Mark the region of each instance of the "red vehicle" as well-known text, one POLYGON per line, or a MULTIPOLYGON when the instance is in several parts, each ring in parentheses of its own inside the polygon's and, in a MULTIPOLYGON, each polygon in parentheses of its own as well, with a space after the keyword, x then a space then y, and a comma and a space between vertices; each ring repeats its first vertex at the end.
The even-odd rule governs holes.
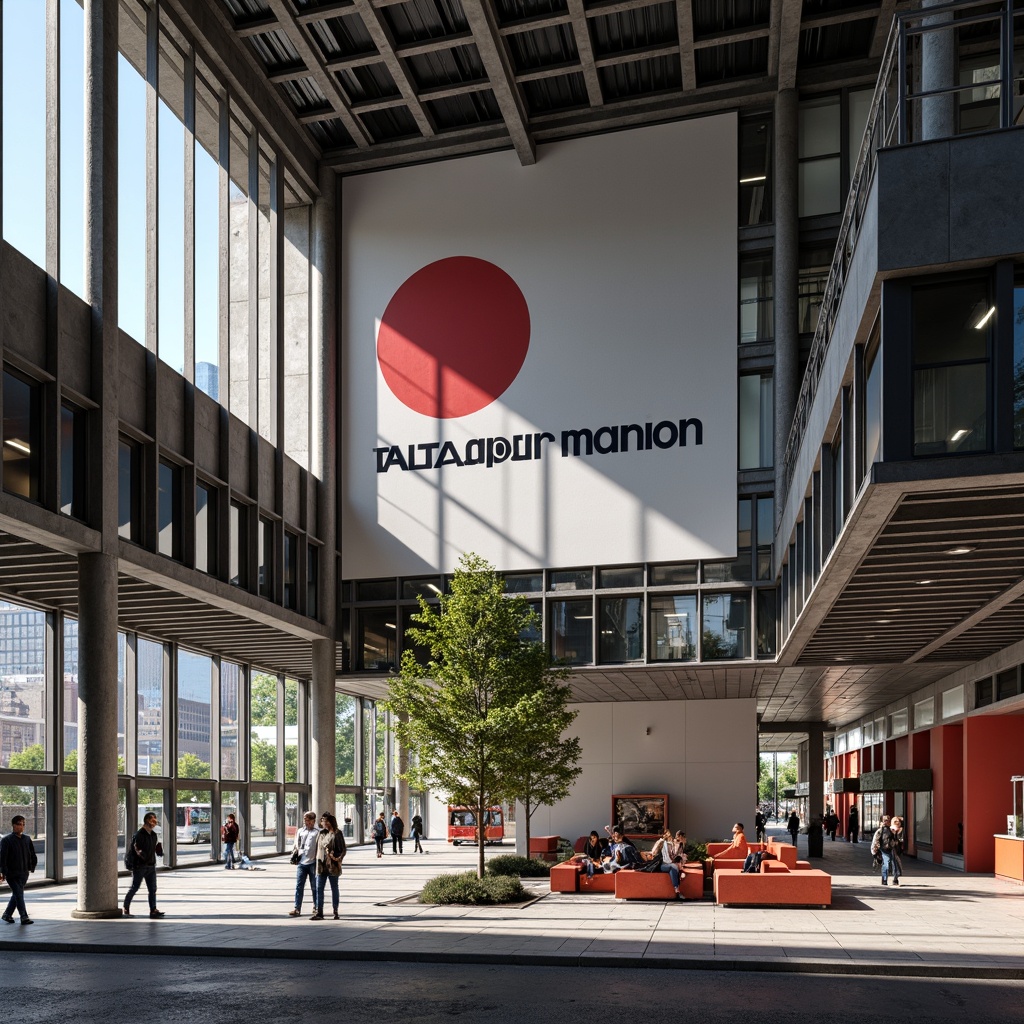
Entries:
MULTIPOLYGON (((462 806, 454 806, 448 805, 448 841, 456 846, 464 842, 477 843, 477 813, 475 809, 462 806)), ((500 807, 495 806, 487 809, 484 814, 485 842, 489 844, 502 844, 504 837, 504 821, 503 812, 500 807)))

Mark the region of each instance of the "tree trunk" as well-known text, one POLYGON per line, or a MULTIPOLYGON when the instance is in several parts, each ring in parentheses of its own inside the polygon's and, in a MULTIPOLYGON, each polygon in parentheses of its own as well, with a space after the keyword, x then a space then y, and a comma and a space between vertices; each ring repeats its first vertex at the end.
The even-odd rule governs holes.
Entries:
POLYGON ((524 815, 526 856, 530 858, 530 826, 531 814, 529 798, 522 800, 524 815))
POLYGON ((485 872, 485 857, 486 829, 484 816, 486 809, 481 804, 477 810, 477 831, 478 861, 477 870, 479 879, 483 880, 485 872))

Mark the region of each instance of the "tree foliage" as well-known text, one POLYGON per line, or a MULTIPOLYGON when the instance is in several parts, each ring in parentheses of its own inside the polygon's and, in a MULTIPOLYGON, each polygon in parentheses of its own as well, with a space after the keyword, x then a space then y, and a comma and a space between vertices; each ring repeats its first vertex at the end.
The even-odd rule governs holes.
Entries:
MULTIPOLYGON (((451 804, 472 807, 481 823, 488 808, 521 796, 517 762, 532 739, 539 735, 534 719, 556 704, 549 692, 564 671, 552 669, 545 647, 537 641, 525 639, 535 624, 535 614, 523 598, 505 596, 503 579, 479 555, 464 554, 451 581, 451 592, 441 596, 439 609, 420 597, 420 611, 411 618, 419 625, 406 631, 411 641, 429 651, 429 663, 420 665, 411 649, 404 652, 399 675, 391 680, 386 707, 392 713, 397 739, 414 753, 404 777, 420 788, 432 788, 445 795, 451 804)), ((485 833, 478 828, 478 876, 483 878, 485 833)))

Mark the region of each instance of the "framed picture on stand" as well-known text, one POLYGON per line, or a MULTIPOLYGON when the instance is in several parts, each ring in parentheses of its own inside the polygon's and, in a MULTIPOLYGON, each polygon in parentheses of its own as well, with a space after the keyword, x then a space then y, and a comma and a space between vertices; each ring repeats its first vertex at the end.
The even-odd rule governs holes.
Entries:
POLYGON ((620 794, 612 796, 612 823, 623 829, 625 835, 631 839, 659 837, 665 829, 668 818, 668 794, 620 794))

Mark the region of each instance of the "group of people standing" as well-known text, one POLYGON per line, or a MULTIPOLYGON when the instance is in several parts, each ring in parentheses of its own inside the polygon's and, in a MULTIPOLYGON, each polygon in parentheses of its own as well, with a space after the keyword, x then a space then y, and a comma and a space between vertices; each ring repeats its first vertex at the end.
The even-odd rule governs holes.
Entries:
POLYGON ((883 815, 879 827, 874 834, 871 845, 871 852, 881 870, 881 885, 888 885, 890 878, 893 886, 899 886, 899 879, 902 874, 902 855, 905 849, 905 835, 903 817, 883 815))
POLYGON ((303 827, 297 830, 291 856, 292 863, 296 865, 296 879, 294 908, 289 912, 289 916, 297 917, 301 915, 305 888, 308 882, 314 907, 310 920, 323 920, 326 889, 330 887, 334 920, 339 919, 339 878, 342 872, 342 863, 347 851, 345 838, 333 813, 325 811, 320 818, 318 828, 315 812, 305 812, 303 827))
MULTIPOLYGON (((404 854, 404 846, 405 824, 396 809, 392 811, 391 823, 385 822, 385 814, 382 810, 371 826, 371 833, 376 845, 377 858, 382 858, 384 851, 384 843, 390 835, 392 843, 392 855, 404 854)), ((421 841, 423 837, 423 823, 421 815, 415 814, 411 822, 411 837, 415 840, 414 852, 424 853, 421 841)))

